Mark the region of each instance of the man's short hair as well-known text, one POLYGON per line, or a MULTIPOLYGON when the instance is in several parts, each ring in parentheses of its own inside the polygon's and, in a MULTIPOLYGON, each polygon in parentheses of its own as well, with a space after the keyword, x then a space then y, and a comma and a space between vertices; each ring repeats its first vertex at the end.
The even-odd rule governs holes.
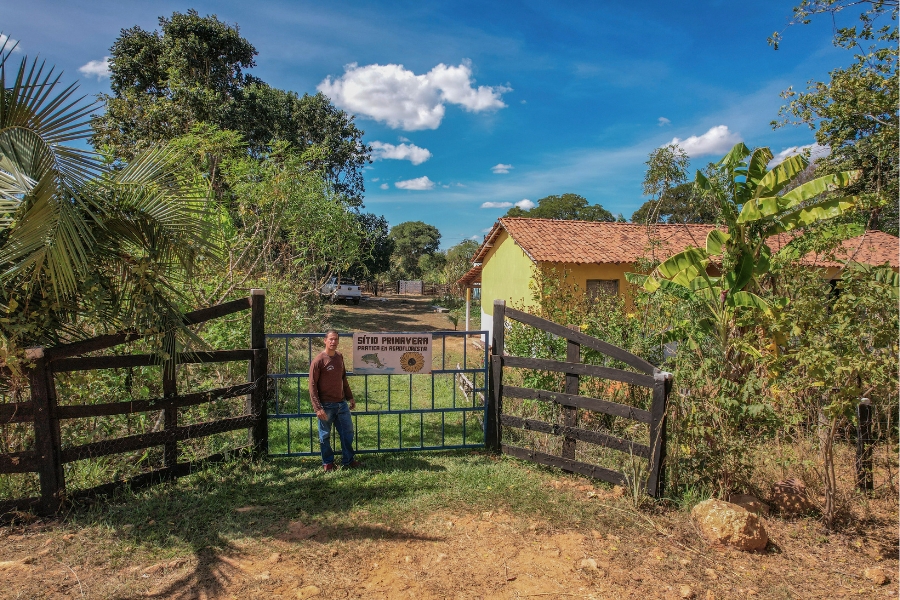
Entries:
POLYGON ((325 338, 332 334, 336 335, 336 336, 340 337, 340 334, 337 330, 333 329, 327 329, 325 333, 325 338))

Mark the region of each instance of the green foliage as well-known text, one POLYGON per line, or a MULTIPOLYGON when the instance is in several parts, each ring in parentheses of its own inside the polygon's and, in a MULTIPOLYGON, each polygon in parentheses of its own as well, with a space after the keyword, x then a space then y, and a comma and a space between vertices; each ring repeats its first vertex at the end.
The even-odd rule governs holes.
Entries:
POLYGON ((647 223, 655 213, 656 222, 663 223, 715 223, 718 218, 718 212, 708 199, 697 193, 693 185, 689 183, 684 183, 664 190, 660 198, 648 200, 632 214, 631 219, 632 223, 647 223))
MULTIPOLYGON (((850 170, 861 170, 861 177, 848 188, 848 192, 861 198, 861 207, 871 225, 894 235, 900 233, 898 222, 898 159, 900 155, 900 131, 897 107, 900 102, 900 81, 897 69, 898 55, 897 2, 881 0, 865 3, 848 0, 805 0, 795 7, 791 25, 808 23, 818 15, 824 15, 837 24, 841 12, 862 3, 869 8, 859 15, 858 26, 835 27, 834 45, 854 53, 850 65, 838 67, 830 72, 828 81, 809 81, 806 92, 797 92, 790 88, 781 94, 789 103, 780 110, 781 119, 772 122, 773 126, 804 125, 816 130, 816 143, 830 148, 830 154, 817 162, 816 172, 821 175, 850 170)), ((776 32, 770 40, 776 50, 783 37, 776 32)))
MULTIPOLYGON (((71 99, 75 85, 58 91, 59 78, 23 57, 11 81, 8 77, 8 53, 0 58, 0 236, 0 303, 5 314, 0 321, 0 357, 15 368, 26 346, 51 345, 62 340, 88 336, 90 332, 129 328, 147 334, 178 331, 181 344, 192 340, 193 335, 180 324, 183 288, 201 262, 216 263, 220 240, 207 218, 207 202, 199 181, 183 169, 182 157, 176 148, 151 148, 114 170, 94 153, 70 147, 67 143, 88 137, 87 119, 91 108, 71 99)), ((176 350, 170 344, 156 348, 164 354, 176 350)))
POLYGON ((552 195, 539 199, 536 206, 528 210, 524 210, 514 206, 507 212, 506 217, 521 217, 572 220, 613 222, 616 218, 599 204, 592 205, 582 196, 572 193, 566 193, 561 195, 552 195))
MULTIPOLYGON (((438 251, 441 235, 437 228, 433 226, 420 221, 412 221, 399 224, 391 228, 389 236, 394 244, 394 252, 392 258, 393 267, 400 276, 411 279, 419 278, 423 272, 420 262, 425 256, 433 255, 438 251)), ((425 266, 429 266, 427 262, 425 266)))
POLYGON ((286 141, 301 152, 316 145, 321 151, 309 157, 311 167, 324 173, 337 192, 345 195, 356 205, 361 204, 364 187, 362 169, 369 161, 370 148, 362 142, 363 132, 355 126, 353 117, 334 107, 323 94, 303 95, 273 88, 245 72, 255 65, 256 48, 241 35, 238 27, 226 24, 214 15, 202 17, 193 9, 184 14, 176 12, 170 18, 160 17, 160 31, 148 32, 137 26, 122 31, 110 50, 111 95, 99 95, 107 111, 93 118, 93 145, 116 159, 129 160, 143 148, 184 135, 202 122, 237 132, 243 137, 251 154, 262 156, 272 151, 272 141, 286 141))
POLYGON ((389 236, 389 226, 386 218, 370 213, 356 214, 356 218, 363 233, 363 239, 361 245, 361 260, 350 267, 346 275, 357 280, 367 279, 372 280, 378 275, 390 271, 390 259, 394 249, 394 242, 389 236))

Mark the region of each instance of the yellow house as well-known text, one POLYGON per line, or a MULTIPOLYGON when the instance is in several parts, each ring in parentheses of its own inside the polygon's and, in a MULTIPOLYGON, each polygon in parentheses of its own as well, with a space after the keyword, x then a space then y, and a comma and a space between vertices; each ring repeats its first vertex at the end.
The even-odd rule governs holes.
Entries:
MULTIPOLYGON (((534 303, 532 287, 535 269, 555 268, 559 274, 566 273, 569 281, 591 295, 604 293, 622 295, 629 302, 630 290, 625 278, 625 272, 634 271, 640 260, 662 260, 691 246, 703 248, 713 225, 658 224, 649 227, 645 224, 594 222, 524 218, 501 218, 493 226, 473 259, 475 266, 460 279, 458 284, 469 290, 480 285, 481 329, 491 331, 494 299, 504 299, 510 305, 530 305, 534 303)), ((864 235, 845 242, 837 257, 875 265, 888 263, 897 271, 900 246, 898 238, 879 231, 869 231, 864 235)), ((841 267, 841 263, 809 255, 802 258, 801 263, 824 268, 829 278, 841 267)), ((781 236, 770 245, 776 251, 790 240, 789 236, 781 236)), ((466 330, 474 329, 467 318, 466 330)))

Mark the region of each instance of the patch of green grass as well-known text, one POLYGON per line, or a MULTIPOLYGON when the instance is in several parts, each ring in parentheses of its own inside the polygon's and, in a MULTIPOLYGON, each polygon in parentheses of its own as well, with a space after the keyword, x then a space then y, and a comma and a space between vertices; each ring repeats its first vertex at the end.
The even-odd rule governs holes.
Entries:
POLYGON ((379 454, 367 456, 363 469, 324 474, 317 459, 270 459, 258 462, 242 457, 163 485, 134 492, 125 490, 112 499, 77 508, 68 518, 72 524, 106 532, 111 560, 126 560, 129 552, 136 549, 158 556, 171 556, 208 549, 229 548, 235 540, 271 537, 283 531, 288 521, 294 520, 356 530, 378 523, 400 528, 441 511, 462 514, 502 509, 522 518, 572 526, 590 523, 592 527, 615 515, 605 515, 598 504, 546 485, 546 480, 570 477, 557 471, 481 452, 452 451, 448 452, 379 454))

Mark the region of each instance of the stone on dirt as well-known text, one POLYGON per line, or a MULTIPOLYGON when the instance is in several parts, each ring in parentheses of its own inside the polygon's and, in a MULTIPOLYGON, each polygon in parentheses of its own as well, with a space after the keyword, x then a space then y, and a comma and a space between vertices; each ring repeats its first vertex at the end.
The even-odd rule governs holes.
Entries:
POLYGON ((771 504, 784 516, 792 516, 804 514, 812 511, 816 507, 808 497, 806 485, 801 481, 795 478, 791 478, 775 483, 773 486, 770 499, 771 504))
POLYGON ((690 599, 694 598, 696 594, 692 588, 688 585, 684 585, 680 587, 679 594, 682 599, 690 599))
POLYGON ((592 558, 586 558, 581 561, 580 566, 582 569, 593 570, 598 570, 598 565, 596 560, 592 558))
POLYGON ((768 542, 768 537, 760 518, 740 506, 719 500, 707 500, 696 505, 691 512, 691 516, 705 538, 712 543, 730 546, 743 551, 763 550, 768 542))
POLYGON ((770 513, 770 509, 769 505, 761 501, 753 495, 745 494, 733 494, 728 497, 728 502, 735 504, 744 508, 750 512, 758 516, 763 516, 767 517, 770 513))
POLYGON ((888 583, 889 579, 886 572, 881 568, 866 568, 864 571, 864 576, 871 581, 877 585, 884 585, 888 583))
POLYGON ((312 585, 306 586, 298 590, 296 596, 299 600, 303 600, 314 597, 320 595, 321 591, 318 587, 312 585))

